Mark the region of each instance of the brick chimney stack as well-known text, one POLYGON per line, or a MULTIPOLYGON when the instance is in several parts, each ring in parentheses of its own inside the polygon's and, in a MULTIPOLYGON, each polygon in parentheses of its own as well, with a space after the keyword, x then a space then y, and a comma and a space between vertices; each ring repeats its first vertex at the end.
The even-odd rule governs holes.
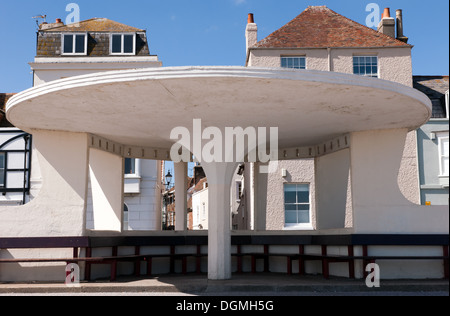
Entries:
POLYGON ((385 8, 383 13, 382 18, 378 27, 378 31, 393 38, 396 38, 395 29, 395 19, 390 16, 390 10, 389 8, 385 8))
POLYGON ((254 16, 252 13, 248 14, 248 21, 246 29, 246 49, 247 55, 249 50, 249 49, 257 43, 257 32, 258 30, 257 25, 254 21, 254 16))
POLYGON ((396 10, 396 14, 397 32, 397 39, 406 43, 408 43, 408 37, 406 37, 404 36, 403 23, 403 14, 401 9, 397 9, 399 10, 396 10))

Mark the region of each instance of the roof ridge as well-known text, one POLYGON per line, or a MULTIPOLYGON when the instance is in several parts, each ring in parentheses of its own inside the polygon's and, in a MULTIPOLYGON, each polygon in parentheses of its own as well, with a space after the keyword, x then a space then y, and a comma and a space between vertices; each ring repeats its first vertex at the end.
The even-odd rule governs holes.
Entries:
POLYGON ((126 27, 134 29, 138 31, 144 32, 145 30, 128 25, 117 21, 102 17, 96 17, 78 22, 67 24, 57 26, 49 28, 46 29, 41 31, 57 31, 58 29, 67 28, 71 28, 75 25, 85 24, 94 21, 102 20, 103 21, 108 21, 112 22, 116 24, 119 24, 126 27))

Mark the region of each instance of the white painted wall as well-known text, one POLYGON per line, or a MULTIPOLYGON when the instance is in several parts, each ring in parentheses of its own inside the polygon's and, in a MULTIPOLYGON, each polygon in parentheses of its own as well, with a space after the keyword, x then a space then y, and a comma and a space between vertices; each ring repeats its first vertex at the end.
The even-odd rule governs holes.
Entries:
POLYGON ((193 220, 193 230, 199 230, 199 225, 201 225, 203 230, 208 230, 209 215, 208 209, 209 205, 208 200, 208 188, 204 188, 203 190, 193 193, 192 198, 193 220))

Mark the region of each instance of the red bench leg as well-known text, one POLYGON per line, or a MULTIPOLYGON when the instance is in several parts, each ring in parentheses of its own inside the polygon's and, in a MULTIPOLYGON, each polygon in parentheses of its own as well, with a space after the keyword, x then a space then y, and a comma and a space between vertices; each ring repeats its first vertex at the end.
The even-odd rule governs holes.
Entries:
POLYGON ((147 264, 147 276, 151 276, 152 274, 152 257, 148 257, 146 258, 147 264))
POLYGON ((302 256, 303 254, 304 256, 304 245, 299 245, 299 256, 300 254, 299 261, 299 275, 304 275, 305 273, 305 269, 304 260, 302 256))
POLYGON ((197 245, 197 250, 196 267, 196 273, 199 274, 201 273, 201 246, 199 245, 197 245))
MULTIPOLYGON (((85 279, 88 281, 92 280, 91 279, 91 264, 90 262, 86 262, 85 265, 85 279)), ((92 248, 88 247, 87 249, 86 247, 86 258, 91 258, 92 254, 92 248)))
POLYGON ((240 275, 242 272, 242 263, 241 250, 241 246, 239 245, 237 245, 237 255, 238 253, 237 260, 237 271, 240 275))
POLYGON ((292 258, 291 256, 287 256, 287 273, 288 275, 292 275, 292 258))
MULTIPOLYGON (((141 263, 140 259, 136 259, 135 264, 135 276, 140 276, 141 272, 140 265, 141 267, 141 263)), ((139 246, 135 246, 135 255, 139 256, 140 254, 140 248, 139 246)))
MULTIPOLYGON (((329 279, 329 263, 327 259, 323 258, 322 261, 322 272, 325 279, 329 279)), ((322 256, 326 256, 327 254, 327 247, 326 245, 322 245, 322 256)))
MULTIPOLYGON (((445 279, 449 279, 449 261, 450 260, 446 259, 444 261, 444 275, 445 279)), ((443 253, 445 257, 448 257, 449 255, 449 250, 448 246, 443 246, 443 253)))
MULTIPOLYGON (((349 278, 354 279, 355 279, 355 270, 354 259, 349 259, 348 266, 349 264, 349 278)), ((354 257, 354 250, 353 245, 349 245, 348 248, 348 256, 354 257)))
POLYGON ((267 273, 269 272, 269 245, 264 245, 264 255, 265 253, 264 262, 264 272, 267 273))

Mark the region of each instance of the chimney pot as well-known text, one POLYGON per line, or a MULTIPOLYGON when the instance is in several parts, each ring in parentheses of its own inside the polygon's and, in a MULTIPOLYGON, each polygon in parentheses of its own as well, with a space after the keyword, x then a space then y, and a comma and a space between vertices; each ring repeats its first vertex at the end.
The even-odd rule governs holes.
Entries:
POLYGON ((56 18, 56 23, 62 23, 62 20, 58 18, 57 20, 56 18))
POLYGON ((390 12, 390 8, 385 8, 383 13, 382 15, 382 19, 386 18, 390 18, 391 17, 390 12))
POLYGON ((253 13, 249 13, 248 16, 248 24, 256 23, 254 21, 254 15, 253 13))

